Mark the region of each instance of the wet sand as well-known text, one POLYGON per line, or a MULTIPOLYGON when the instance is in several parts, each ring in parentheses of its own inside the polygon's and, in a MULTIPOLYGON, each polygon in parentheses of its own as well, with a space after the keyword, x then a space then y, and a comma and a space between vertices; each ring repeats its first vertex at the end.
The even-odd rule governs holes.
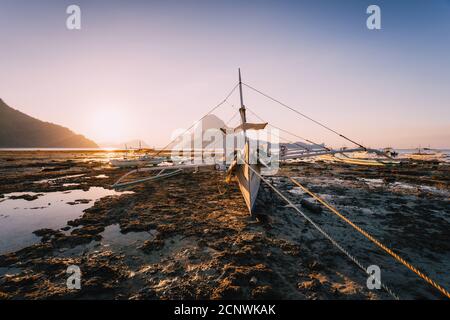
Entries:
MULTIPOLYGON (((257 202, 258 220, 249 216, 236 183, 225 185, 223 172, 214 171, 191 171, 168 179, 136 186, 128 193, 111 195, 97 199, 71 199, 71 205, 81 211, 59 228, 42 228, 35 230, 33 243, 17 251, 0 254, 0 299, 331 299, 393 299, 384 290, 368 290, 366 275, 300 216, 263 185, 257 202), (66 285, 68 265, 78 265, 82 272, 81 290, 69 290, 66 285)), ((375 264, 381 268, 381 280, 403 299, 443 299, 442 295, 325 209, 319 212, 304 202, 312 200, 282 175, 294 176, 343 212, 347 216, 445 287, 450 288, 448 269, 450 262, 450 165, 444 163, 416 160, 412 163, 389 167, 368 167, 318 161, 284 165, 278 175, 269 178, 296 204, 366 266, 375 264)), ((0 209, 13 201, 29 202, 30 206, 50 193, 89 191, 93 187, 108 189, 113 182, 128 170, 112 168, 107 163, 109 158, 119 156, 111 152, 4 152, 0 153, 0 209)), ((0 223, 6 223, 15 213, 12 204, 8 212, 0 212, 0 223)), ((31 215, 39 215, 44 209, 29 210, 31 215)))

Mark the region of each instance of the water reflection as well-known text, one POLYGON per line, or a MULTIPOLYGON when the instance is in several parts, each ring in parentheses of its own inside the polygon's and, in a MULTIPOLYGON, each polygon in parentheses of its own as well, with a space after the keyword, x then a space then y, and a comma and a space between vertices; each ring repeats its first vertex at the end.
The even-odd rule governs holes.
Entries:
POLYGON ((4 194, 5 198, 0 204, 0 254, 16 251, 20 249, 38 242, 39 238, 35 236, 32 232, 38 229, 45 228, 58 229, 65 226, 68 220, 72 220, 81 216, 84 210, 92 206, 95 201, 105 196, 126 194, 131 192, 119 192, 99 187, 91 187, 88 191, 78 190, 74 190, 61 192, 39 193, 27 192, 4 194), (24 196, 25 194, 33 196, 40 195, 36 200, 29 201, 22 199, 10 199, 10 197, 24 196), (81 199, 92 200, 85 204, 81 199))
POLYGON ((102 238, 101 242, 104 247, 110 247, 114 250, 120 249, 122 250, 130 247, 135 248, 137 247, 136 243, 140 243, 144 241, 153 238, 156 233, 155 229, 148 232, 129 232, 125 234, 120 232, 120 226, 117 224, 112 224, 114 225, 107 226, 101 234, 102 238))

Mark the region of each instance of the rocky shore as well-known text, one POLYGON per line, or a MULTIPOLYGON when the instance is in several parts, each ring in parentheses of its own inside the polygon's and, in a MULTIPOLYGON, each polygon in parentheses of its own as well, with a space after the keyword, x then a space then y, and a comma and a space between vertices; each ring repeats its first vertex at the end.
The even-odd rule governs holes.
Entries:
MULTIPOLYGON (((249 217, 237 184, 225 184, 223 172, 213 171, 186 172, 168 179, 136 186, 123 193, 105 196, 98 199, 74 199, 68 202, 74 208, 85 206, 81 213, 59 228, 41 228, 33 231, 36 242, 14 252, 0 254, 0 299, 392 299, 384 290, 369 290, 366 285, 367 276, 300 216, 262 184, 257 205, 258 219, 249 217), (68 289, 66 269, 71 265, 78 265, 82 273, 80 290, 68 289)), ((304 162, 283 166, 278 174, 269 178, 286 195, 366 266, 377 265, 381 268, 382 280, 403 299, 443 299, 442 295, 325 209, 321 209, 285 176, 294 176, 343 212, 351 219, 445 287, 450 288, 448 269, 450 262, 450 164, 417 160, 400 166, 384 167, 369 167, 322 162, 304 162)), ((14 217, 16 210, 2 208, 9 201, 25 201, 31 204, 48 194, 100 188, 110 189, 111 184, 127 170, 109 167, 108 159, 117 155, 105 152, 5 152, 0 152, 0 223, 5 223, 14 217)), ((29 215, 40 215, 40 209, 35 209, 29 215)))

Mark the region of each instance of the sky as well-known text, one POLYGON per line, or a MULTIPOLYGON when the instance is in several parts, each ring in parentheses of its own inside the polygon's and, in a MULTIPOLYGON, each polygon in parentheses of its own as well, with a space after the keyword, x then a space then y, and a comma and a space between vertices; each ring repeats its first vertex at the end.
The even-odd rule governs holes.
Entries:
MULTIPOLYGON (((13 0, 0 0, 0 96, 8 105, 39 119, 63 125, 100 143, 141 139, 151 146, 164 146, 176 130, 188 127, 223 99, 237 81, 237 68, 242 68, 243 81, 312 117, 341 133, 367 146, 407 148, 421 147, 450 148, 450 0, 415 1, 399 0, 392 1, 360 0, 299 1, 267 0, 163 1, 41 0, 37 1, 13 0), (81 9, 81 30, 67 30, 66 25, 66 7, 76 3, 81 9), (381 10, 381 30, 369 30, 366 26, 367 6, 377 4, 381 10)), ((244 87, 244 103, 264 120, 314 141, 336 147, 352 145, 344 140, 290 111, 285 109, 244 87)), ((235 94, 215 114, 226 121, 232 117, 239 105, 239 97, 235 94)), ((284 138, 299 140, 284 134, 284 138)))

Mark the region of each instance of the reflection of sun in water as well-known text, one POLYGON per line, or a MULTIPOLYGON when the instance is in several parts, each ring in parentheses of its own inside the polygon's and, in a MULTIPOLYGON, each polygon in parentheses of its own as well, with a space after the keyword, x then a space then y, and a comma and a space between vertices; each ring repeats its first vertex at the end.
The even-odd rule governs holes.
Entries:
POLYGON ((127 116, 125 112, 121 110, 113 108, 106 109, 99 109, 94 111, 92 115, 91 122, 91 130, 93 135, 98 142, 105 142, 120 143, 126 139, 126 134, 128 130, 128 125, 127 116))

